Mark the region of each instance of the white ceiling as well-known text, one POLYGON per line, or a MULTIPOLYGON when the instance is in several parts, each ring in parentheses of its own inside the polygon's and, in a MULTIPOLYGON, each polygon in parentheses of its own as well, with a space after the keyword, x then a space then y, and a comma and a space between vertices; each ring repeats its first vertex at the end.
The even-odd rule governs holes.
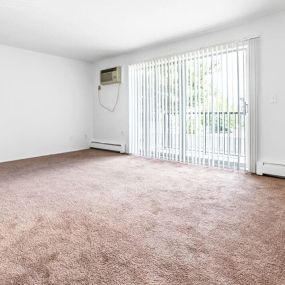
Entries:
POLYGON ((0 0, 0 44, 4 44, 88 61, 92 61, 104 57, 118 54, 181 37, 188 36, 214 28, 275 12, 285 8, 285 0, 142 0, 138 1, 134 0, 0 0))

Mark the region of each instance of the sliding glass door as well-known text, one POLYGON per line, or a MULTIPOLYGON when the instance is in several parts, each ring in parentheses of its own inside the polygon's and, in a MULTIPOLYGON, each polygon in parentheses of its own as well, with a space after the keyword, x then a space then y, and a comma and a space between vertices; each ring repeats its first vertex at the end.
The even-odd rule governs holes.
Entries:
POLYGON ((136 64, 129 67, 130 132, 130 153, 151 158, 173 160, 181 162, 227 168, 241 169, 248 170, 249 133, 248 108, 250 63, 249 58, 249 41, 242 41, 200 50, 167 58, 136 64))

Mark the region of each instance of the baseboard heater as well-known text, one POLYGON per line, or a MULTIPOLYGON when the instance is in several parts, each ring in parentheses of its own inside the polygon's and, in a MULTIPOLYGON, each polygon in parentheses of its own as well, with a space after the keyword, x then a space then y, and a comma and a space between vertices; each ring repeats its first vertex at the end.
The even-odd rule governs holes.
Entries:
POLYGON ((267 175, 279 177, 285 178, 285 164, 272 163, 266 162, 258 162, 257 165, 257 174, 260 175, 267 175))
POLYGON ((111 142, 97 141, 92 141, 91 144, 91 148, 99 149, 103 150, 107 150, 121 153, 125 153, 126 151, 126 149, 125 144, 115 143, 111 142))

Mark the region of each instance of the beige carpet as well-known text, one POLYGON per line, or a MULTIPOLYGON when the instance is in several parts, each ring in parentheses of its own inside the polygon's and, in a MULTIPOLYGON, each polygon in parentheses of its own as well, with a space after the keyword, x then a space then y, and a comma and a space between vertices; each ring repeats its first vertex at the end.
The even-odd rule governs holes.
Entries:
POLYGON ((174 284, 181 285, 202 284, 213 285, 218 284, 235 285, 259 284, 278 285, 285 284, 285 180, 268 178, 166 162, 152 161, 146 159, 100 151, 89 150, 73 153, 0 164, 0 284, 97 284, 119 285, 136 284, 174 284))

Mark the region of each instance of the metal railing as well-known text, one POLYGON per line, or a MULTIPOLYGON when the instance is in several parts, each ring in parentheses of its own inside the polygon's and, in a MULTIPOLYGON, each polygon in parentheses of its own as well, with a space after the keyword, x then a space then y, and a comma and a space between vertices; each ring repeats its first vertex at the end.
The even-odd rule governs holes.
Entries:
POLYGON ((245 113, 236 111, 224 112, 187 112, 186 115, 185 130, 183 135, 182 131, 181 122, 179 122, 179 113, 168 113, 164 114, 164 119, 163 124, 165 128, 161 135, 163 135, 164 147, 165 149, 177 148, 177 145, 172 142, 176 138, 184 135, 187 143, 186 149, 189 151, 198 151, 206 154, 211 153, 223 155, 240 156, 245 156, 245 113))

